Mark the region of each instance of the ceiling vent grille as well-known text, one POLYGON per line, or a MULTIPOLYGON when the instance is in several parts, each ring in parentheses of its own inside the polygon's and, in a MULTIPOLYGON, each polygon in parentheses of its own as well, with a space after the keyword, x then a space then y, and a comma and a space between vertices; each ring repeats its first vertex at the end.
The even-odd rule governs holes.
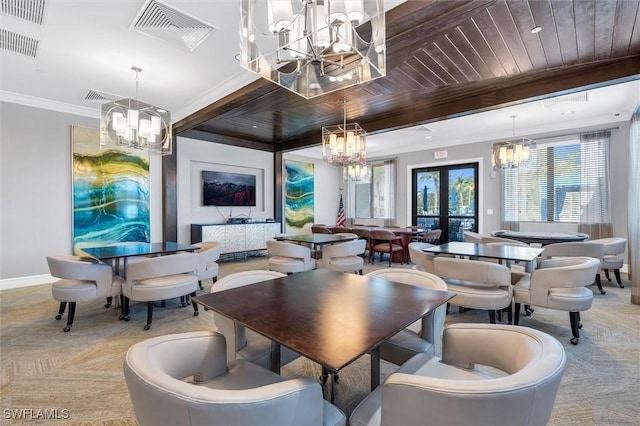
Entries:
POLYGON ((426 133, 433 132, 433 131, 431 128, 426 125, 419 125, 421 126, 410 127, 402 130, 413 132, 428 132, 426 133))
POLYGON ((148 0, 140 10, 131 25, 131 29, 146 35, 157 38, 192 51, 197 47, 212 33, 219 29, 157 0, 148 0))
POLYGON ((0 48, 15 53, 27 56, 32 58, 36 58, 38 54, 38 50, 40 41, 36 39, 16 33, 4 29, 0 29, 0 48))
POLYGON ((571 104, 582 103, 588 103, 588 92, 583 92, 561 96, 556 97, 543 100, 541 102, 544 109, 552 109, 567 106, 571 104))
POLYGON ((122 99, 126 98, 123 96, 116 95, 109 93, 100 91, 93 89, 89 89, 84 99, 88 101, 98 103, 103 103, 122 99))
POLYGON ((45 0, 2 0, 2 13, 30 22, 40 25, 43 24, 45 5, 45 0))

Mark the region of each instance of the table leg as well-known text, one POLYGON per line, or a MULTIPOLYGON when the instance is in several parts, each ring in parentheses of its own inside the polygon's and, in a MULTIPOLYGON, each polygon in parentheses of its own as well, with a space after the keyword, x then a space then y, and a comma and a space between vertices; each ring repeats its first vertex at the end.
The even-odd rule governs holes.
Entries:
POLYGON ((371 391, 375 390, 379 386, 380 382, 380 347, 378 346, 372 350, 370 354, 371 360, 371 391))
POLYGON ((270 367, 271 371, 277 373, 275 374, 280 374, 281 353, 280 348, 281 350, 281 345, 275 341, 271 341, 271 350, 270 367))

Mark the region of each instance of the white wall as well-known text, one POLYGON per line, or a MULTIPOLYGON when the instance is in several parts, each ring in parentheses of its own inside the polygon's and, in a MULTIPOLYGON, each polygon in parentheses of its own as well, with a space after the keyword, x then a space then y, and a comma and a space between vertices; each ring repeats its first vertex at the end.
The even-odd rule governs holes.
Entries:
MULTIPOLYGON (((495 141, 489 141, 443 148, 440 147, 398 155, 397 217, 399 226, 410 225, 411 215, 411 202, 409 198, 411 169, 428 165, 457 164, 478 161, 481 165, 479 213, 480 233, 487 233, 500 228, 500 208, 502 201, 500 185, 500 172, 492 178, 490 153, 492 145, 495 141), (447 149, 448 157, 444 159, 434 160, 434 152, 447 149), (493 209, 493 215, 486 214, 488 209, 493 209)), ((627 237, 627 200, 625 195, 629 186, 628 169, 629 137, 629 122, 614 122, 593 128, 588 127, 577 129, 571 129, 560 132, 528 136, 536 140, 551 140, 561 134, 586 132, 603 128, 618 128, 611 131, 610 154, 610 182, 613 232, 614 236, 627 237)), ((519 225, 523 231, 576 232, 577 224, 553 224, 529 222, 523 222, 519 225)))
MULTIPOLYGON (((27 280, 33 276, 42 281, 42 275, 49 276, 45 256, 53 254, 63 255, 72 253, 72 175, 71 126, 78 126, 98 129, 99 119, 4 102, 0 102, 0 281, 0 288, 12 287, 10 280, 27 280)), ((151 158, 151 225, 152 239, 161 239, 161 169, 158 165, 159 159, 151 158)))
POLYGON ((270 152, 260 151, 180 137, 178 137, 177 162, 177 220, 178 242, 187 244, 191 242, 190 229, 191 224, 208 224, 223 223, 230 217, 240 216, 255 219, 265 219, 274 217, 274 154, 270 152), (220 171, 247 174, 254 174, 256 178, 256 207, 228 207, 202 206, 202 189, 201 174, 202 170, 220 171))
MULTIPOLYGON (((283 154, 284 160, 291 160, 314 164, 314 223, 320 223, 328 225, 335 225, 339 203, 340 191, 344 189, 344 182, 342 178, 341 168, 325 164, 322 160, 297 155, 293 152, 283 154)), ((287 228, 286 233, 304 233, 310 231, 287 228)))

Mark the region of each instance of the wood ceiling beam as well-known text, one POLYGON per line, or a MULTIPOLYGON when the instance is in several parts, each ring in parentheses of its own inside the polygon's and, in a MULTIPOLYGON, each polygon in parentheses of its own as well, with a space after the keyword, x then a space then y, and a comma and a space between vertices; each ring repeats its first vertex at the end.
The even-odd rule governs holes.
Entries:
MULTIPOLYGON (((582 90, 586 87, 638 75, 640 71, 640 55, 620 59, 543 71, 511 77, 465 84, 463 92, 459 85, 440 88, 424 94, 424 101, 386 113, 374 115, 358 119, 358 123, 369 133, 376 133, 389 131, 460 116, 570 93, 582 90), (429 99, 438 99, 435 103, 429 99)), ((318 129, 314 129, 297 138, 276 144, 275 151, 287 151, 318 145, 318 129)))

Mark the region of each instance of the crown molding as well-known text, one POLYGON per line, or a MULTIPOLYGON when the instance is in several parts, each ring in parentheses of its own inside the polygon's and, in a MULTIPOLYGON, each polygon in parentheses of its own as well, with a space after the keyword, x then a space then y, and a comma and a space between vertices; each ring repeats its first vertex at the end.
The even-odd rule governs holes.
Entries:
POLYGON ((17 104, 59 112, 82 116, 99 119, 100 115, 99 108, 89 108, 36 97, 4 91, 0 90, 0 101, 17 104))

